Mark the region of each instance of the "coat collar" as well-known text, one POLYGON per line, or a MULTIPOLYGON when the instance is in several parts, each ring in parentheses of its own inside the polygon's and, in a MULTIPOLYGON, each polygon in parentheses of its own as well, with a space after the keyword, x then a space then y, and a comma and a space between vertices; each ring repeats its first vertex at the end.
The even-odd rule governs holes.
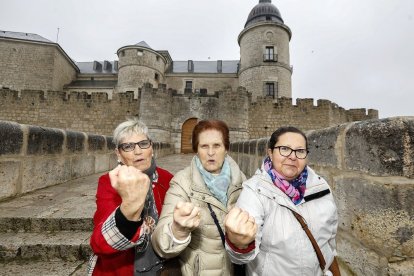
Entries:
MULTIPOLYGON (((299 206, 306 202, 303 200, 297 205, 294 204, 285 193, 284 193, 277 187, 273 184, 271 179, 267 172, 263 168, 256 170, 255 176, 260 178, 262 180, 260 185, 257 187, 257 191, 275 200, 277 200, 278 204, 282 205, 286 207, 294 210, 299 213, 298 206, 299 206)), ((307 196, 325 189, 329 189, 328 185, 324 179, 315 173, 315 171, 308 166, 308 178, 306 182, 306 188, 304 196, 307 196)))
POLYGON ((211 204, 223 210, 223 211, 227 211, 227 208, 235 204, 237 200, 236 191, 241 190, 242 186, 242 182, 245 178, 235 161, 228 155, 226 158, 230 165, 231 177, 231 182, 228 189, 228 199, 227 206, 223 205, 219 200, 214 197, 205 184, 203 179, 196 165, 195 160, 196 156, 194 156, 191 162, 190 168, 191 170, 191 177, 192 181, 191 190, 196 198, 211 204))

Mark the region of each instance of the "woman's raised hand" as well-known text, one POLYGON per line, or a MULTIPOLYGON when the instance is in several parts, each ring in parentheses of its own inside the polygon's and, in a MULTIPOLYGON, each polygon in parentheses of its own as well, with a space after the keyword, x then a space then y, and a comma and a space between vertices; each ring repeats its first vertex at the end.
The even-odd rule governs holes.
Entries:
POLYGON ((150 185, 150 180, 148 176, 139 170, 132 166, 117 166, 116 168, 109 172, 109 175, 111 182, 112 187, 116 190, 122 199, 122 202, 120 207, 122 213, 128 220, 135 221, 139 221, 141 214, 150 185))
POLYGON ((257 231, 257 225, 253 216, 250 216, 249 213, 237 207, 233 207, 226 216, 224 222, 226 234, 231 243, 235 245, 238 248, 243 249, 247 248, 250 243, 255 240, 256 235, 257 231))
POLYGON ((178 202, 175 207, 173 214, 173 222, 171 226, 171 229, 175 238, 179 240, 183 240, 188 237, 191 231, 198 227, 200 223, 200 209, 190 202, 178 202))

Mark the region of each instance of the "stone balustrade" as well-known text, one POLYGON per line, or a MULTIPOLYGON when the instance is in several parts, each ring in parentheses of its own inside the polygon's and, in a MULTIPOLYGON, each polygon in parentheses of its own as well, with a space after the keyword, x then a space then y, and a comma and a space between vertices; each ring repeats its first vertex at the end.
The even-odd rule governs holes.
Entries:
MULTIPOLYGON (((0 121, 0 200, 19 195, 39 189, 93 174, 107 171, 116 166, 116 156, 114 152, 114 145, 110 136, 98 135, 81 132, 36 126, 20 124, 7 121, 0 121)), ((171 144, 154 142, 154 156, 159 157, 173 153, 174 149, 171 144)))
MULTIPOLYGON (((371 120, 349 123, 314 131, 306 132, 310 151, 308 164, 326 179, 332 188, 339 212, 339 232, 337 238, 337 243, 342 275, 413 275, 414 271, 414 117, 396 117, 379 120, 371 120)), ((251 176, 260 165, 266 153, 268 137, 261 139, 232 143, 229 154, 237 161, 243 171, 251 176)))

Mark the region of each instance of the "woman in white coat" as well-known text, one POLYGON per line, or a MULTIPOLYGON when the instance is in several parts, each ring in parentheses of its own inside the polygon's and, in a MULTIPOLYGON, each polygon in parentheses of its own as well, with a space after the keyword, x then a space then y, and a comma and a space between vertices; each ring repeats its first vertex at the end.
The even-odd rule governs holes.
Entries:
POLYGON ((226 248, 233 262, 241 264, 247 264, 247 275, 333 275, 340 275, 336 255, 336 244, 335 240, 338 224, 337 208, 329 186, 325 180, 314 172, 307 164, 307 139, 304 133, 295 127, 283 127, 276 130, 272 135, 268 144, 268 155, 264 160, 261 167, 252 178, 243 183, 243 189, 235 207, 230 211, 225 220, 226 238, 226 248), (308 236, 295 216, 294 211, 303 218, 316 241, 326 263, 323 271, 314 248, 308 236))

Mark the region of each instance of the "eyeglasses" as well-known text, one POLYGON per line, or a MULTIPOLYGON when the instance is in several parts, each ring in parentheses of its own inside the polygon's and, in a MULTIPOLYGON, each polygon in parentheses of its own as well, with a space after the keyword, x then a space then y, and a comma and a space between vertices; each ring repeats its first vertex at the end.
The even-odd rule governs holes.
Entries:
POLYGON ((297 149, 295 150, 289 147, 285 146, 277 146, 273 148, 275 149, 278 148, 279 150, 280 155, 281 155, 285 157, 289 157, 290 156, 293 151, 298 159, 305 159, 307 156, 309 152, 307 149, 297 149))
POLYGON ((121 149, 126 152, 129 152, 134 150, 137 144, 141 149, 146 149, 148 148, 152 145, 152 141, 150 140, 142 140, 142 141, 134 143, 133 142, 129 143, 123 143, 118 145, 118 149, 121 149))

